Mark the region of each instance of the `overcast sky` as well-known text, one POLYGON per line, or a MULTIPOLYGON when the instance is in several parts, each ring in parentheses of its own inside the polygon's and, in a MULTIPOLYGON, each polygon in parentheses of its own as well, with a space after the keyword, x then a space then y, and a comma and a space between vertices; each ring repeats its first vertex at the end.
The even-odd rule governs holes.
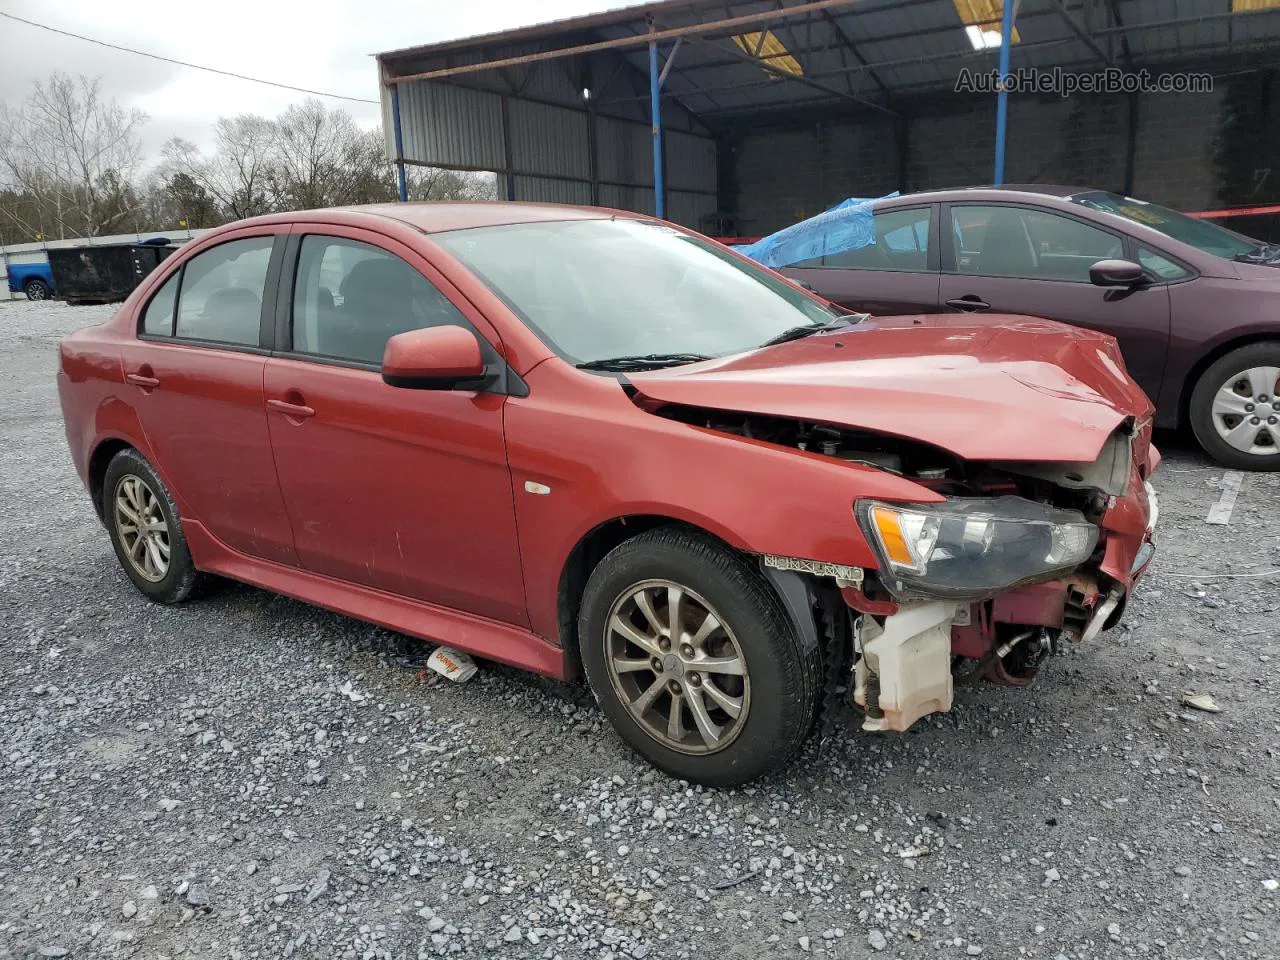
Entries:
MULTIPOLYGON (((151 4, 113 0, 0 0, 0 11, 101 40, 204 65, 309 88, 378 100, 377 72, 372 53, 471 35, 629 5, 623 0, 212 0, 166 0, 151 4)), ((160 145, 171 136, 181 136, 207 147, 211 124, 217 116, 251 112, 273 117, 304 94, 188 69, 105 48, 0 18, 0 100, 13 104, 25 98, 32 82, 56 70, 102 76, 105 89, 125 104, 143 110, 151 117, 142 134, 148 158, 157 158, 160 145)), ((378 106, 326 99, 327 104, 345 106, 364 126, 378 123, 378 106)))

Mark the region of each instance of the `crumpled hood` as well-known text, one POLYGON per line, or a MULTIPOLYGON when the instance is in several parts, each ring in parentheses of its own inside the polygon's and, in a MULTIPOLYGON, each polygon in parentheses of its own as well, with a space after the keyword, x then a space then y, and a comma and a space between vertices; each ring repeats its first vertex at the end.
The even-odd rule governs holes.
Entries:
POLYGON ((1154 408, 1143 392, 1128 376, 1112 337, 1042 319, 1010 315, 940 315, 872 318, 861 324, 728 358, 627 375, 639 394, 657 402, 787 417, 885 433, 924 441, 969 460, 1093 462, 1107 439, 1125 419, 1148 420, 1154 408))

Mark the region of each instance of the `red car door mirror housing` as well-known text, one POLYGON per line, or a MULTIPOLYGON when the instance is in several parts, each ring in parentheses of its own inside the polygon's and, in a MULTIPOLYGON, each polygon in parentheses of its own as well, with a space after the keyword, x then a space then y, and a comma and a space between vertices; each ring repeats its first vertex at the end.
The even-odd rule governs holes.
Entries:
POLYGON ((422 389, 450 389, 469 381, 479 382, 485 375, 485 366, 479 342, 472 332, 460 326, 448 325, 408 331, 391 337, 386 344, 381 369, 383 380, 391 386, 422 389))
POLYGON ((1115 259, 1097 261, 1089 269, 1090 282, 1095 285, 1109 287, 1125 287, 1139 284, 1144 281, 1143 268, 1138 264, 1130 261, 1115 259))

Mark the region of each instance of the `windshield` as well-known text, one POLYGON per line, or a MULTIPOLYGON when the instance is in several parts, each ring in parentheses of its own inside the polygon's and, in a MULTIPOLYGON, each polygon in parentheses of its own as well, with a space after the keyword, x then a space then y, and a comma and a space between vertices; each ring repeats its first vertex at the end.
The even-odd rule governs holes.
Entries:
POLYGON ((742 261, 711 243, 660 224, 623 219, 522 223, 432 234, 432 238, 464 263, 499 296, 555 351, 574 364, 590 363, 618 357, 671 356, 671 362, 687 362, 698 357, 716 357, 756 348, 793 327, 828 323, 839 315, 760 267, 742 261))
POLYGON ((1072 197, 1072 202, 1148 226, 1171 238, 1188 244, 1206 253, 1229 259, 1258 255, 1265 248, 1265 244, 1229 230, 1208 221, 1194 218, 1158 205, 1106 192, 1097 192, 1072 197))

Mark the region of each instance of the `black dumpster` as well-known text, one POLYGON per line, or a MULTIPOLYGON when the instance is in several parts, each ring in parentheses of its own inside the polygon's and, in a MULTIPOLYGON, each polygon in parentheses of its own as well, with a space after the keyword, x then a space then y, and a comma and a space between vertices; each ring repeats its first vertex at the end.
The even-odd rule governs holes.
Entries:
POLYGON ((176 248, 167 238, 156 238, 145 242, 48 249, 48 254, 57 299, 73 303, 104 303, 124 300, 147 275, 176 248))

